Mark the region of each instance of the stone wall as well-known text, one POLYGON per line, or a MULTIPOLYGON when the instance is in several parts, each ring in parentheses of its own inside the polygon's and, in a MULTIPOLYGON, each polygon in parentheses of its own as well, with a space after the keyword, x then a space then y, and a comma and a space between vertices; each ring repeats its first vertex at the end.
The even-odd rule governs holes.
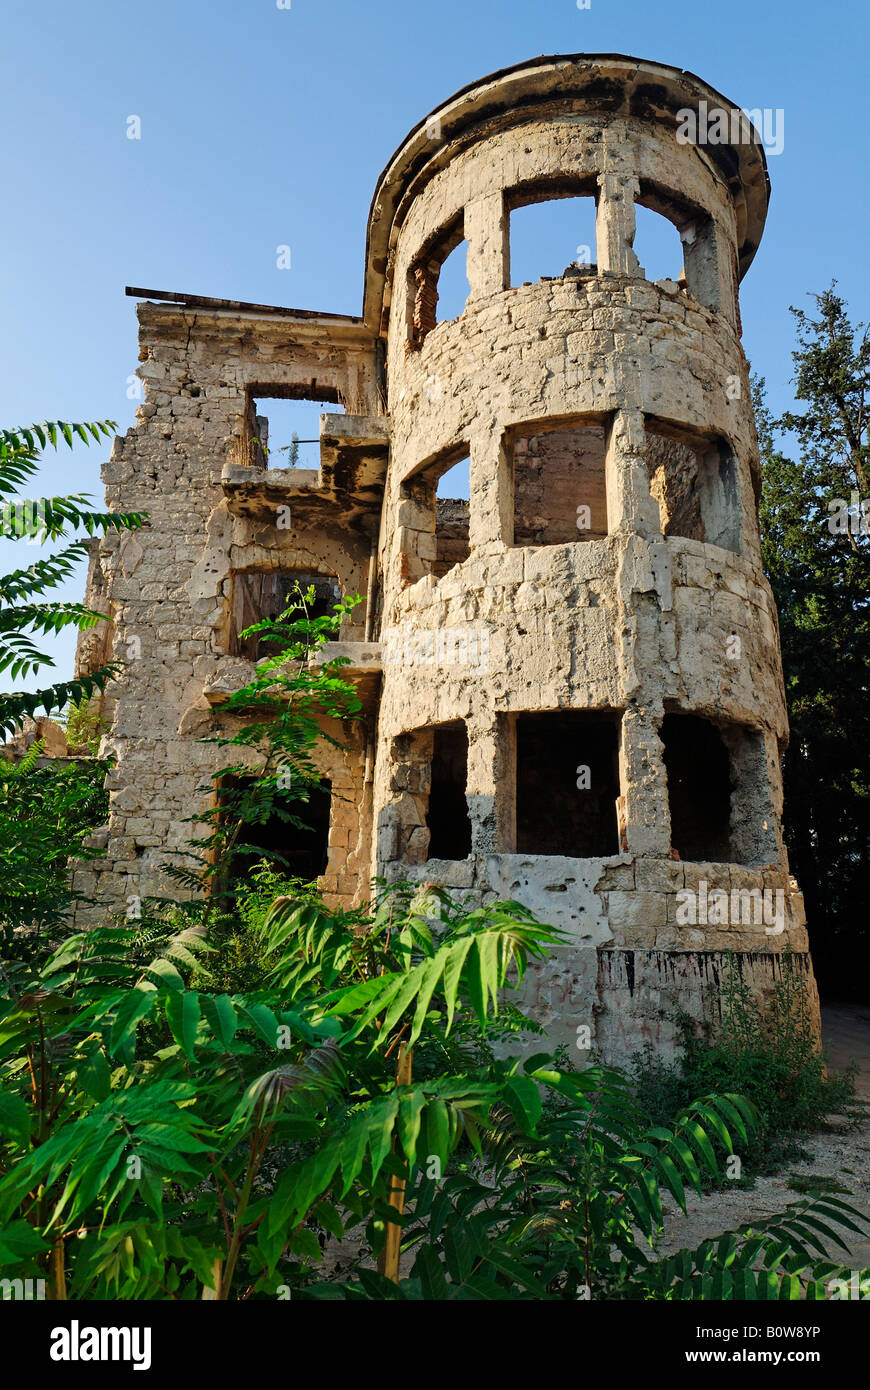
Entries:
MULTIPOLYGON (((137 900, 178 891, 161 870, 165 862, 183 863, 188 842, 208 832, 190 819, 214 802, 212 774, 228 758, 202 739, 231 726, 220 704, 253 676, 254 663, 231 653, 233 576, 252 571, 319 573, 337 576, 343 593, 366 593, 371 541, 357 518, 339 515, 330 528, 306 524, 307 495, 315 491, 310 474, 248 467, 244 486, 229 487, 224 479, 245 446, 252 391, 283 390, 377 407, 372 341, 359 321, 262 317, 146 303, 140 307, 140 369, 146 395, 134 428, 116 440, 103 474, 108 506, 148 512, 148 525, 140 532, 104 538, 92 558, 88 600, 112 614, 113 624, 99 651, 88 634, 79 646, 79 669, 93 669, 102 651, 125 663, 122 677, 107 688, 103 713, 111 728, 101 751, 117 759, 109 778, 110 815, 107 856, 80 869, 75 886, 98 899, 82 916, 95 921, 107 908, 124 911, 137 900)), ((342 731, 349 750, 340 756, 324 742, 318 755, 333 784, 335 807, 325 888, 338 901, 352 902, 368 883, 368 833, 357 809, 364 799, 365 727, 342 731)), ((363 638, 365 620, 357 614, 344 625, 343 638, 363 638)))
MULTIPOLYGON (((674 1042, 663 1021, 670 1007, 701 1006, 700 970, 681 966, 674 977, 656 964, 666 952, 681 962, 734 949, 764 994, 784 946, 807 953, 802 900, 789 872, 781 835, 780 752, 788 735, 774 604, 761 568, 756 509, 758 451, 739 327, 735 266, 747 260, 746 229, 767 204, 757 173, 729 181, 696 149, 677 145, 666 120, 591 109, 575 91, 551 104, 546 82, 513 71, 499 110, 469 94, 466 115, 446 116, 428 160, 414 139, 394 157, 391 225, 384 293, 391 450, 380 538, 384 627, 400 635, 385 657, 374 790, 379 869, 389 876, 444 882, 476 901, 515 896, 566 933, 566 947, 530 977, 529 996, 555 1041, 574 1043, 577 1024, 589 1023, 593 1042, 615 1059, 631 1050, 629 1034, 674 1042), (516 716, 607 713, 619 729, 618 853, 605 858, 517 852, 516 716), (723 786, 728 854, 683 864, 674 845, 662 735, 666 715, 708 720, 728 771, 723 786), (514 205, 572 193, 594 194, 597 204, 596 265, 511 288, 508 212, 514 205), (426 859, 426 735, 457 720, 468 732, 467 800, 471 822, 471 853, 459 862, 426 859), (469 555, 444 572, 433 570, 428 548, 438 521, 433 489, 421 486, 464 453, 470 456, 469 555), (420 326, 415 272, 423 253, 432 276, 459 228, 468 242, 469 298, 459 318, 420 326), (652 207, 677 222, 687 255, 681 279, 648 283, 633 251, 635 202, 652 207), (636 954, 638 989, 624 989, 610 966, 636 954), (577 534, 578 508, 591 503, 588 534, 577 534), (506 99, 510 81, 532 106, 534 110, 506 99)), ((552 816, 575 817, 570 768, 554 782, 552 816)), ((599 69, 615 90, 625 78, 617 61, 599 69)))
POLYGON ((717 991, 724 952, 733 951, 760 999, 774 984, 786 945, 797 952, 812 987, 803 905, 782 845, 780 757, 788 732, 775 607, 761 565, 756 505, 760 467, 736 293, 762 232, 769 190, 762 148, 750 140, 721 148, 679 144, 674 135, 678 108, 726 100, 687 73, 637 59, 579 57, 523 63, 456 95, 400 146, 378 184, 369 217, 363 318, 221 308, 207 302, 139 307, 146 404, 105 471, 109 504, 149 511, 147 531, 101 542, 89 584, 112 614, 114 651, 129 663, 109 693, 112 811, 107 860, 80 875, 107 903, 162 890, 160 861, 183 847, 217 754, 200 738, 229 724, 220 704, 254 669, 231 651, 233 575, 303 571, 329 575, 365 599, 336 644, 361 692, 365 717, 340 733, 347 751, 323 751, 334 796, 325 889, 337 903, 364 900, 372 874, 439 882, 477 902, 516 897, 566 933, 554 959, 530 972, 527 998, 555 1042, 575 1043, 580 1026, 609 1060, 621 1060, 645 1039, 670 1049, 674 1008, 698 1015, 717 991), (614 739, 616 750, 575 768, 554 749, 552 817, 565 816, 559 848, 568 848, 593 766, 613 780, 595 793, 595 817, 616 829, 611 855, 522 853, 517 835, 517 718, 534 714, 564 740, 567 714, 614 739), (580 191, 596 200, 595 264, 510 287, 510 209, 580 191), (321 419, 321 470, 264 468, 253 401, 271 393, 344 401, 350 413, 321 419), (706 800, 719 807, 715 849, 684 862, 676 845, 680 762, 668 741, 703 726, 718 755, 693 786, 703 846, 706 800), (431 859, 431 817, 432 775, 456 777, 465 743, 470 852, 459 860, 431 859), (685 263, 678 279, 649 283, 633 249, 637 204, 668 216, 682 236, 685 263), (438 277, 446 254, 466 241, 469 300, 457 319, 437 323, 438 277), (439 478, 460 459, 470 458, 469 500, 437 497, 439 478))

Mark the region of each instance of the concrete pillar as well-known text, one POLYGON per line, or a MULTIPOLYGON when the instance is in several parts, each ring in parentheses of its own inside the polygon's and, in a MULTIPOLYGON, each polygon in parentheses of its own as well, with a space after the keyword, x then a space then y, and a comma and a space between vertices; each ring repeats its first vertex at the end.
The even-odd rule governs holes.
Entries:
POLYGON ((722 736, 729 752, 732 780, 731 819, 732 856, 737 863, 755 863, 786 864, 781 828, 782 798, 780 752, 777 740, 769 730, 749 733, 738 728, 730 727, 722 730, 722 736))
POLYGON ((650 494, 649 478, 645 455, 646 436, 643 411, 636 409, 624 409, 616 412, 612 423, 605 462, 608 522, 608 531, 636 534, 648 539, 656 539, 660 536, 659 507, 650 494))
POLYGON ((736 294, 732 265, 732 243, 725 229, 712 218, 704 218, 686 228, 681 234, 684 250, 685 275, 689 291, 698 302, 722 313, 733 325, 735 321, 736 294))
POLYGON ((500 429, 496 432, 476 436, 470 442, 470 486, 469 539, 471 551, 483 547, 509 545, 513 544, 513 471, 508 452, 503 446, 500 429))
POLYGON ((684 272, 689 291, 698 302, 712 308, 719 308, 719 285, 715 228, 711 218, 690 223, 680 233, 684 256, 684 272))
POLYGON ((720 312, 726 317, 739 334, 741 330, 738 297, 738 280, 735 249, 735 241, 726 229, 719 222, 713 221, 713 233, 715 238, 716 252, 717 295, 720 312))
POLYGON ((505 844, 503 818, 505 814, 513 815, 514 781, 509 760, 510 732, 503 727, 502 721, 495 723, 491 709, 481 707, 471 713, 467 721, 468 743, 468 758, 466 794, 472 828, 472 854, 479 856, 487 856, 503 850, 505 844))
POLYGON ((620 752, 620 835, 623 848, 631 855, 668 857, 670 850, 670 819, 662 742, 648 714, 629 707, 623 716, 620 752))
POLYGON ((633 249, 636 226, 635 221, 635 198, 640 190, 631 159, 631 148, 617 129, 604 131, 603 160, 602 172, 598 177, 599 193, 596 224, 597 262, 599 271, 635 276, 640 273, 639 261, 633 249))
POLYGON ((500 190, 472 200, 466 205, 464 213, 464 231, 468 244, 467 275, 470 286, 469 300, 496 294, 507 288, 509 280, 509 218, 504 205, 504 194, 500 190))

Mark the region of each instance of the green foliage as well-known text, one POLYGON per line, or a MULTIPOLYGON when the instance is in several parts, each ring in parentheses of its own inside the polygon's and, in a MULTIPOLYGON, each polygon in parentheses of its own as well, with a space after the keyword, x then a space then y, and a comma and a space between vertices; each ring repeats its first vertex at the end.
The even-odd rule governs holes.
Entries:
MULTIPOLYGON (((115 428, 113 421, 82 423, 50 422, 17 430, 0 430, 0 530, 6 539, 21 540, 26 537, 40 544, 61 540, 82 529, 91 537, 107 531, 136 529, 145 519, 139 513, 105 513, 92 509, 86 494, 34 499, 16 497, 17 489, 37 472, 41 450, 63 442, 71 448, 75 438, 86 444, 110 436, 115 428)), ((47 595, 74 572, 87 553, 86 539, 70 541, 56 552, 0 578, 0 673, 9 669, 13 681, 54 663, 34 638, 57 633, 71 626, 85 630, 106 617, 82 604, 46 599, 47 595)), ((22 692, 0 695, 0 729, 11 733, 25 716, 42 709, 47 714, 102 690, 117 668, 111 664, 74 681, 56 683, 37 692, 22 692)))
POLYGON ((313 585, 303 592, 297 580, 287 598, 287 606, 277 618, 267 618, 245 630, 241 637, 256 635, 278 653, 259 662, 252 682, 232 695, 222 707, 227 716, 240 716, 243 722, 237 732, 203 739, 223 749, 239 750, 237 757, 213 774, 214 805, 190 819, 206 828, 204 833, 189 842, 188 865, 168 864, 165 872, 191 894, 209 894, 212 905, 223 918, 233 913, 234 882, 243 881, 248 861, 281 858, 258 841, 257 829, 274 819, 289 827, 305 828, 304 812, 312 792, 324 780, 316 765, 315 750, 320 741, 342 749, 342 742, 322 728, 323 720, 343 721, 357 717, 361 707, 354 687, 339 676, 347 657, 315 664, 316 655, 339 628, 341 621, 360 601, 359 596, 341 599, 330 614, 311 619, 308 611, 315 598, 313 585))
MULTIPOLYGON (((267 917, 276 899, 290 897, 297 904, 322 904, 314 884, 286 876, 274 861, 265 859, 244 868, 244 878, 233 882, 230 910, 207 917, 203 911, 197 919, 209 921, 209 940, 216 946, 215 957, 210 961, 209 975, 212 987, 231 992, 257 989, 263 984, 262 935, 267 917)), ((335 908, 334 915, 339 931, 350 932, 367 919, 365 909, 350 913, 335 908)))
POLYGON ((756 408, 762 464, 760 515, 764 561, 778 607, 791 737, 784 761, 786 829, 792 866, 801 882, 813 931, 814 960, 822 982, 829 978, 838 992, 848 992, 870 967, 870 933, 865 905, 870 895, 870 781, 865 754, 870 736, 870 537, 865 530, 870 514, 870 444, 867 391, 870 380, 870 340, 863 324, 851 324, 846 306, 833 287, 814 297, 816 316, 794 308, 798 346, 794 353, 796 398, 804 407, 774 419, 765 405, 763 381, 756 383, 756 408), (853 533, 860 518, 853 513, 852 531, 831 531, 833 501, 850 502, 854 491, 865 506, 865 529, 853 533))
POLYGON ((800 1137, 820 1128, 830 1113, 840 1111, 854 1100, 854 1071, 827 1076, 823 1055, 819 1052, 810 1017, 806 977, 794 955, 787 951, 782 958, 782 976, 774 985, 764 1013, 759 1010, 732 954, 727 957, 720 984, 722 1023, 715 1031, 708 1026, 699 1029, 692 1019, 681 1018, 683 1046, 677 1063, 665 1063, 649 1047, 635 1057, 635 1076, 639 1096, 658 1121, 667 1122, 694 1094, 734 1091, 748 1098, 755 1108, 759 1121, 752 1141, 741 1154, 746 1175, 773 1173, 787 1160, 801 1156, 800 1137))
MULTIPOLYGON (((139 972, 132 965, 133 928, 98 928, 71 939, 5 1001, 0 1036, 5 1102, 0 1120, 6 1143, 0 1182, 0 1215, 4 1229, 31 1228, 30 1262, 65 1242, 70 1288, 76 1295, 108 1296, 105 1256, 120 1223, 162 1221, 177 1225, 189 1270, 202 1258, 225 1260, 220 1293, 227 1295, 245 1239, 259 1232, 246 1257, 246 1276, 256 1288, 290 1243, 305 1240, 296 1229, 335 1181, 346 1198, 352 1187, 378 1185, 398 1112, 389 1062, 371 1055, 375 1026, 362 1038, 340 992, 320 1001, 307 985, 240 996, 189 989, 183 976, 208 948, 202 927, 188 927, 139 972), (267 1150, 319 1139, 315 1154, 299 1158, 270 1195, 255 1186, 267 1150), (274 1215, 278 1199, 290 1215, 282 1225, 274 1215), (84 1227, 88 1231, 81 1243, 67 1238, 84 1227)), ((496 951, 464 952, 470 963, 440 982, 443 1007, 454 1013, 460 1000, 475 999, 483 978, 487 990, 504 988, 510 963, 520 966, 552 935, 545 929, 516 931, 505 915, 496 911, 460 924, 473 940, 494 932, 496 951)), ((458 1141, 451 1128, 441 1137, 441 1115, 462 1116, 495 1091, 475 1081, 447 1077, 421 1090, 413 1112, 425 1121, 427 1106, 433 1106, 432 1132, 443 1145, 458 1141)), ((169 1274, 154 1245, 137 1262, 133 1237, 133 1264, 110 1266, 121 1296, 159 1296, 169 1274)), ((283 954, 270 926, 260 944, 276 972, 284 973, 292 946, 290 924, 282 914, 283 954)), ((177 1254, 165 1254, 174 1280, 184 1277, 177 1254)), ((321 908, 320 916, 331 937, 336 923, 321 908)))
POLYGON ((862 1218, 838 1198, 814 1193, 771 1221, 665 1259, 656 1256, 665 1192, 685 1211, 686 1193, 718 1179, 722 1154, 747 1149, 761 1125, 755 1106, 715 1070, 662 1121, 647 1111, 624 1076, 597 1066, 579 1074, 550 1056, 512 1056, 519 1033, 536 1031, 509 1000, 528 967, 560 944, 560 936, 517 903, 468 904, 428 886, 381 884, 370 908, 348 913, 327 908, 311 886, 288 878, 280 858, 258 842, 258 829, 275 817, 290 828, 304 824, 305 803, 320 782, 316 752, 324 721, 355 718, 360 705, 336 664, 311 661, 357 599, 344 599, 327 618, 309 619, 310 593, 297 590, 280 617, 249 628, 280 650, 227 705, 238 731, 211 740, 235 757, 215 778, 221 794, 198 821, 205 831, 173 874, 191 896, 187 902, 147 901, 141 922, 96 927, 7 968, 0 1005, 0 1263, 4 1277, 45 1276, 55 1297, 94 1299, 272 1298, 280 1291, 301 1298, 515 1300, 818 1297, 841 1271, 826 1255, 862 1218), (348 1236, 351 1268, 335 1272, 329 1245, 348 1236), (396 1230, 406 1253, 402 1274, 386 1278, 396 1230))
POLYGON ((0 935, 6 960, 37 952, 45 935, 56 934, 74 897, 69 882, 69 865, 71 858, 92 858, 98 852, 82 848, 83 839, 107 819, 108 797, 103 785, 109 764, 100 760, 84 765, 60 759, 50 766, 36 766, 41 745, 36 741, 17 764, 0 756, 0 935))
POLYGON ((65 730, 69 749, 77 754, 94 757, 98 755, 101 738, 104 731, 104 725, 97 699, 85 699, 71 702, 68 708, 65 730))
POLYGON ((671 1127, 651 1126, 623 1077, 609 1069, 591 1068, 579 1076, 529 1064, 524 1074, 514 1074, 515 1088, 528 1087, 523 1104, 515 1105, 482 1140, 491 1168, 471 1162, 438 1183, 419 1175, 403 1222, 403 1240, 415 1258, 407 1276, 391 1291, 365 1271, 336 1291, 334 1284, 315 1284, 306 1296, 457 1300, 545 1300, 736 1299, 820 1297, 837 1266, 826 1257, 819 1235, 845 1249, 839 1231, 857 1228, 850 1206, 810 1200, 792 1205, 783 1215, 705 1243, 696 1251, 656 1259, 653 1246, 665 1220, 661 1194, 667 1190, 685 1212, 688 1190, 700 1191, 705 1178, 719 1172, 712 1141, 728 1146, 747 1140, 753 1124, 752 1108, 738 1096, 706 1096, 679 1113, 671 1127), (564 1097, 565 1103, 549 1116, 538 1099, 538 1086, 564 1097))
POLYGON ((301 1297, 516 1299, 814 1296, 838 1268, 819 1253, 819 1236, 836 1244, 841 1230, 857 1229, 853 1210, 833 1197, 805 1199, 776 1221, 664 1261, 654 1256, 665 1188, 684 1209, 686 1191, 718 1169, 714 1145, 745 1144, 756 1120, 751 1104, 733 1094, 709 1095, 685 1107, 670 1126, 650 1125, 624 1077, 600 1068, 574 1074, 542 1056, 499 1059, 485 1047, 485 1035, 529 963, 552 948, 559 936, 513 902, 468 911, 441 892, 399 885, 380 894, 370 919, 353 927, 310 900, 280 899, 257 931, 266 978, 256 992, 216 992, 208 977, 211 950, 203 924, 185 927, 141 967, 133 964, 137 933, 132 927, 98 928, 71 938, 26 980, 8 989, 0 1019, 0 1260, 5 1278, 47 1273, 55 1296, 132 1299, 269 1297, 285 1286, 301 1297), (383 1249, 387 1228, 399 1224, 410 1269, 396 1284, 369 1268, 365 1252, 383 1249), (324 1279, 324 1243, 355 1231, 361 1248, 349 1277, 324 1279), (475 1071, 446 1070, 444 1042, 463 1027, 483 1041, 475 1071), (407 1183, 408 1201, 402 1216, 389 1199, 397 1181, 407 1183))

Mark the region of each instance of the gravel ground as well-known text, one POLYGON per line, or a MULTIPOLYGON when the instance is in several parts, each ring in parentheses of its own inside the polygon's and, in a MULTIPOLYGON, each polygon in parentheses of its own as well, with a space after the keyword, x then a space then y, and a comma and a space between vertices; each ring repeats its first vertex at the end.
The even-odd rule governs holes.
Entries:
MULTIPOLYGON (((686 1216, 668 1199, 666 1209, 673 1213, 666 1224, 667 1237, 658 1248, 666 1254, 682 1248, 695 1249, 703 1240, 743 1224, 777 1212, 802 1196, 790 1184, 792 1176, 834 1179, 852 1194, 836 1193, 864 1212, 870 1224, 870 1009, 862 1006, 833 1004, 822 1008, 823 1038, 830 1067, 836 1071, 854 1060, 859 1068, 855 1091, 868 1107, 862 1120, 855 1128, 843 1117, 831 1116, 830 1131, 811 1136, 803 1146, 809 1155, 805 1161, 792 1161, 776 1176, 757 1179, 753 1188, 711 1193, 703 1198, 690 1197, 686 1216)), ((849 1232, 844 1238, 849 1246, 849 1255, 831 1246, 830 1257, 856 1269, 870 1269, 870 1230, 863 1238, 849 1232)))

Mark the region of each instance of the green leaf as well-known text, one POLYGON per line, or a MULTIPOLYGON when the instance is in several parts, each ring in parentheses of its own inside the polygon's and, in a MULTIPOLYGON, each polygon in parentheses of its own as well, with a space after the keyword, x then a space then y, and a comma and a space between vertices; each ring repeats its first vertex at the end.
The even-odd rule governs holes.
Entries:
POLYGON ((398 1120, 398 1139, 411 1169, 417 1163, 417 1145, 421 1127, 422 1114, 426 1104, 426 1094, 420 1090, 415 1090, 400 1096, 398 1120))
POLYGON ((180 991, 185 990, 185 982, 179 971, 170 961, 163 957, 159 957, 150 963, 146 968, 146 973, 155 978, 159 984, 166 986, 169 990, 180 991))
POLYGON ((340 1240, 344 1238, 345 1232, 345 1227, 338 1209, 330 1201, 322 1200, 316 1207, 313 1214, 315 1220, 334 1237, 340 1240))
POLYGON ((272 1048, 277 1048, 280 1036, 278 1019, 273 1011, 263 1003, 255 1002, 244 1002, 239 1005, 241 1014, 248 1019, 255 1032, 272 1048))
POLYGON ((378 1106, 372 1117, 368 1135, 368 1144, 372 1169, 372 1181, 376 1180, 385 1159, 391 1148, 395 1121, 399 1106, 399 1095, 394 1093, 378 1106))
POLYGON ((293 1233, 287 1243, 289 1251, 303 1259, 309 1260, 319 1265, 322 1254, 318 1239, 314 1232, 303 1228, 293 1233))
POLYGON ((433 1098, 427 1105, 424 1112, 424 1156, 426 1160, 435 1157, 439 1160, 441 1171, 445 1170, 449 1154, 449 1118, 446 1103, 439 1098, 433 1098))
POLYGON ((680 1137, 676 1136, 672 1142, 672 1152, 680 1159, 692 1185, 697 1191, 701 1191, 701 1178, 694 1156, 688 1146, 680 1137))
POLYGON ((430 1245, 422 1245, 417 1253, 413 1273, 420 1278, 423 1295, 427 1301, 446 1300, 451 1296, 443 1266, 435 1250, 430 1245))
POLYGON ((137 987, 123 996, 116 1010, 110 1036, 109 1051, 111 1055, 115 1056, 133 1035, 140 1021, 152 1011, 158 996, 156 990, 137 987))
POLYGON ((442 947, 432 959, 425 963, 420 979, 414 1018, 407 1044, 409 1048, 413 1047, 422 1032, 432 996, 439 981, 447 958, 447 951, 442 947))
POLYGON ((0 1135, 5 1136, 22 1143, 26 1144, 30 1136, 31 1120, 31 1112, 26 1103, 19 1097, 8 1092, 0 1091, 0 1135))
POLYGON ((194 1046, 200 1021, 200 1005, 198 992, 185 990, 181 992, 170 992, 165 997, 165 1007, 166 1017, 173 1037, 190 1061, 195 1061, 194 1046))
POLYGON ((238 1024, 236 1012, 233 1002, 227 994, 212 996, 204 994, 201 997, 201 1006, 207 1022, 216 1038, 228 1049, 232 1043, 238 1024))
POLYGON ((0 1265, 16 1265, 23 1261, 45 1253, 49 1248, 48 1244, 34 1229, 30 1223, 24 1220, 17 1220, 5 1224, 0 1231, 0 1265))
POLYGON ((691 1119, 682 1121, 682 1131, 693 1139, 696 1147, 703 1157, 710 1171, 715 1176, 718 1172, 718 1167, 713 1149, 707 1136, 700 1124, 691 1119))
POLYGON ((515 1075, 508 1079, 505 1089, 508 1100, 515 1114, 527 1133, 534 1133, 542 1112, 542 1104, 539 1089, 531 1077, 515 1075))
POLYGON ((101 1049, 97 1048, 90 1052, 77 1067, 77 1083, 93 1100, 102 1101, 109 1095, 111 1088, 111 1075, 109 1066, 105 1056, 101 1049))
POLYGON ((468 937, 457 942, 448 955, 444 972, 443 990, 447 1007, 446 1032, 450 1032, 452 1025, 457 999, 460 977, 466 960, 473 943, 472 938, 468 937))

